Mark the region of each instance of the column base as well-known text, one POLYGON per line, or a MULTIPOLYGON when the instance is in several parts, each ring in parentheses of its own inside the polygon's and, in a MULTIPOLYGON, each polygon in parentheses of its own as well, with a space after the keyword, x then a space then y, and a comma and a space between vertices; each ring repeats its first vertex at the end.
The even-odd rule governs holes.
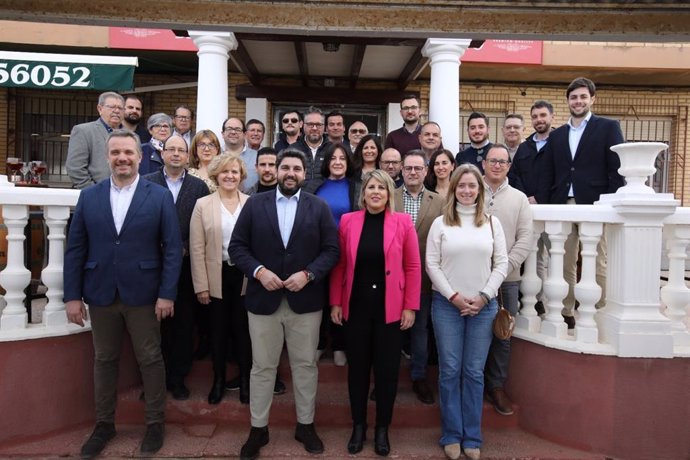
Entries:
POLYGON ((26 312, 22 314, 3 315, 0 319, 0 330, 23 329, 27 327, 28 321, 28 315, 26 312))
POLYGON ((523 330, 533 333, 539 333, 542 322, 538 316, 525 316, 519 315, 516 319, 516 328, 523 330))
POLYGON ((63 309, 58 311, 44 311, 43 316, 43 324, 46 326, 62 326, 68 324, 66 313, 63 309))
POLYGON ((592 328, 579 327, 576 323, 575 332, 575 339, 577 342, 588 343, 598 343, 598 331, 596 327, 592 328))
POLYGON ((614 312, 600 311, 596 319, 602 336, 602 340, 614 346, 617 351, 617 356, 624 357, 642 357, 673 358, 674 339, 671 333, 670 320, 666 319, 657 320, 647 319, 635 319, 623 318, 614 312))
POLYGON ((565 339, 568 337, 568 333, 567 324, 564 322, 557 323, 542 321, 541 328, 540 332, 544 335, 555 338, 560 339, 565 339))

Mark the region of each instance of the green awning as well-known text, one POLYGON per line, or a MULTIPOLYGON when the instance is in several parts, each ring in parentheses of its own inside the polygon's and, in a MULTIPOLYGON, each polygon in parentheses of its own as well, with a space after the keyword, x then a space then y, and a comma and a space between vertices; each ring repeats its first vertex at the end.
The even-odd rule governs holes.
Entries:
POLYGON ((34 88, 57 89, 79 89, 120 91, 133 89, 134 68, 138 65, 138 58, 133 57, 79 55, 0 51, 0 86, 34 88))

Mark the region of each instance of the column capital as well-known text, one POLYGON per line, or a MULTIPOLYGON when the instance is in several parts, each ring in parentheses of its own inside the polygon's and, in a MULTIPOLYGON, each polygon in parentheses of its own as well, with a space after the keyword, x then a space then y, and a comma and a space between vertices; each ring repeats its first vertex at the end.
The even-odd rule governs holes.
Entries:
POLYGON ((207 46, 224 48, 226 53, 237 48, 238 46, 238 42, 234 34, 230 32, 204 31, 194 31, 190 30, 188 32, 194 43, 201 52, 201 47, 207 47, 207 46))
POLYGON ((471 43, 471 39, 456 39, 434 38, 428 38, 422 50, 422 55, 431 59, 433 64, 439 60, 451 60, 459 65, 462 56, 471 43))

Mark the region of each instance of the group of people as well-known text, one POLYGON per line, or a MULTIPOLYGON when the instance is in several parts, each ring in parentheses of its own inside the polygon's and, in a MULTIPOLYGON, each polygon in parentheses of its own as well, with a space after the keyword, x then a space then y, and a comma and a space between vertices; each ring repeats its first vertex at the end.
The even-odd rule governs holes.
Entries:
MULTIPOLYGON (((277 371, 283 346, 287 345, 296 409, 295 439, 311 454, 325 451, 314 425, 319 359, 330 345, 336 366, 348 366, 348 390, 353 426, 346 450, 352 455, 361 451, 367 438, 367 401, 376 400, 374 452, 385 457, 391 450, 388 436, 397 391, 401 348, 409 333, 411 387, 421 403, 434 404, 434 393, 427 380, 430 330, 433 326, 439 368, 438 393, 441 416, 440 444, 448 458, 480 458, 482 401, 486 397, 502 415, 513 414, 512 404, 505 392, 511 341, 493 338, 492 323, 500 303, 515 316, 519 309, 520 270, 532 243, 531 203, 580 202, 617 187, 614 153, 608 148, 619 139, 609 133, 617 124, 591 114, 595 91, 592 81, 582 78, 572 82, 566 93, 571 114, 568 124, 551 132, 553 109, 547 101, 537 101, 530 110, 535 133, 518 145, 488 142, 488 118, 474 113, 467 122, 472 146, 456 155, 442 146, 441 125, 432 121, 421 124, 419 98, 407 95, 401 102, 402 127, 389 133, 383 144, 359 121, 350 125, 347 139, 343 114, 310 107, 305 114, 290 110, 281 116, 282 132, 274 148, 260 148, 266 129, 260 121, 229 118, 222 125, 225 152, 211 129, 185 135, 165 113, 150 116, 148 143, 119 118, 131 99, 105 92, 98 101, 100 120, 73 128, 67 171, 82 191, 70 225, 65 263, 65 302, 69 321, 83 326, 88 302, 95 350, 96 427, 82 448, 83 458, 96 457, 115 434, 114 418, 119 350, 124 330, 128 330, 143 379, 147 429, 141 447, 142 454, 155 453, 163 444, 166 388, 176 400, 190 397, 184 381, 191 367, 195 310, 208 310, 214 376, 207 402, 218 405, 227 387, 239 389, 239 400, 250 405, 251 429, 239 457, 254 460, 269 441, 269 415, 273 396, 282 386, 277 371), (225 381, 229 340, 238 365, 239 377, 225 381), (594 150, 601 139, 611 143, 603 153, 594 150), (585 172, 601 165, 601 173, 585 172), (375 383, 370 394, 372 368, 375 383)), ((508 115, 504 132, 517 132, 518 115, 508 115)), ((181 105, 173 117, 191 120, 194 112, 181 105)))

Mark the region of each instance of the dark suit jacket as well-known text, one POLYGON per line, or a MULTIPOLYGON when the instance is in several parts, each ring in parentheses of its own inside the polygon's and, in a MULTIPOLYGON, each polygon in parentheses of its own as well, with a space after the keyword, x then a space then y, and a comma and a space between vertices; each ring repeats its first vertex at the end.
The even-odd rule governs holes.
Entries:
POLYGON ((248 278, 245 304, 248 311, 255 314, 268 315, 274 313, 278 308, 283 296, 286 296, 291 309, 297 313, 307 313, 321 310, 325 303, 329 272, 339 259, 338 232, 327 202, 301 190, 293 228, 287 246, 284 247, 279 230, 276 203, 276 191, 254 194, 247 201, 237 221, 229 247, 229 257, 248 278), (271 291, 265 290, 260 282, 254 278, 254 272, 261 264, 284 280, 294 273, 307 269, 315 274, 315 280, 308 283, 300 292, 291 292, 286 289, 271 291))
POLYGON ((322 177, 321 172, 322 163, 325 155, 325 150, 331 143, 324 136, 324 141, 318 149, 316 155, 312 155, 311 150, 304 139, 304 135, 299 138, 297 142, 293 143, 289 147, 298 149, 305 154, 306 160, 305 179, 308 180, 318 179, 322 177))
POLYGON ((171 193, 166 189, 149 181, 140 179, 120 232, 116 231, 110 203, 110 178, 82 191, 79 197, 70 227, 64 265, 64 301, 82 299, 91 306, 103 306, 112 304, 118 295, 123 303, 133 306, 155 304, 157 298, 175 300, 182 259, 182 246, 180 238, 179 225, 171 193))
POLYGON ((569 125, 565 124, 552 132, 544 149, 542 172, 538 190, 537 201, 544 204, 563 204, 567 202, 570 185, 572 184, 576 204, 592 204, 599 199, 601 194, 613 193, 624 184, 624 180, 618 172, 620 160, 617 154, 610 149, 611 146, 625 142, 618 121, 592 115, 586 126, 574 157, 571 154, 569 143, 569 125))
POLYGON ((538 193, 539 182, 546 145, 545 144, 539 152, 537 149, 537 143, 533 140, 534 132, 525 141, 520 144, 514 157, 508 175, 511 186, 521 191, 528 197, 536 197, 538 193))
POLYGON ((143 176, 154 173, 159 170, 164 165, 160 152, 149 142, 142 145, 142 159, 139 168, 139 174, 143 176))
MULTIPOLYGON (((195 206, 198 199, 208 195, 209 191, 207 186, 204 181, 185 172, 185 176, 176 201, 175 202, 179 222, 181 238, 185 252, 185 256, 189 254, 190 221, 195 206)), ((142 177, 166 188, 168 188, 162 169, 156 172, 142 177)))

